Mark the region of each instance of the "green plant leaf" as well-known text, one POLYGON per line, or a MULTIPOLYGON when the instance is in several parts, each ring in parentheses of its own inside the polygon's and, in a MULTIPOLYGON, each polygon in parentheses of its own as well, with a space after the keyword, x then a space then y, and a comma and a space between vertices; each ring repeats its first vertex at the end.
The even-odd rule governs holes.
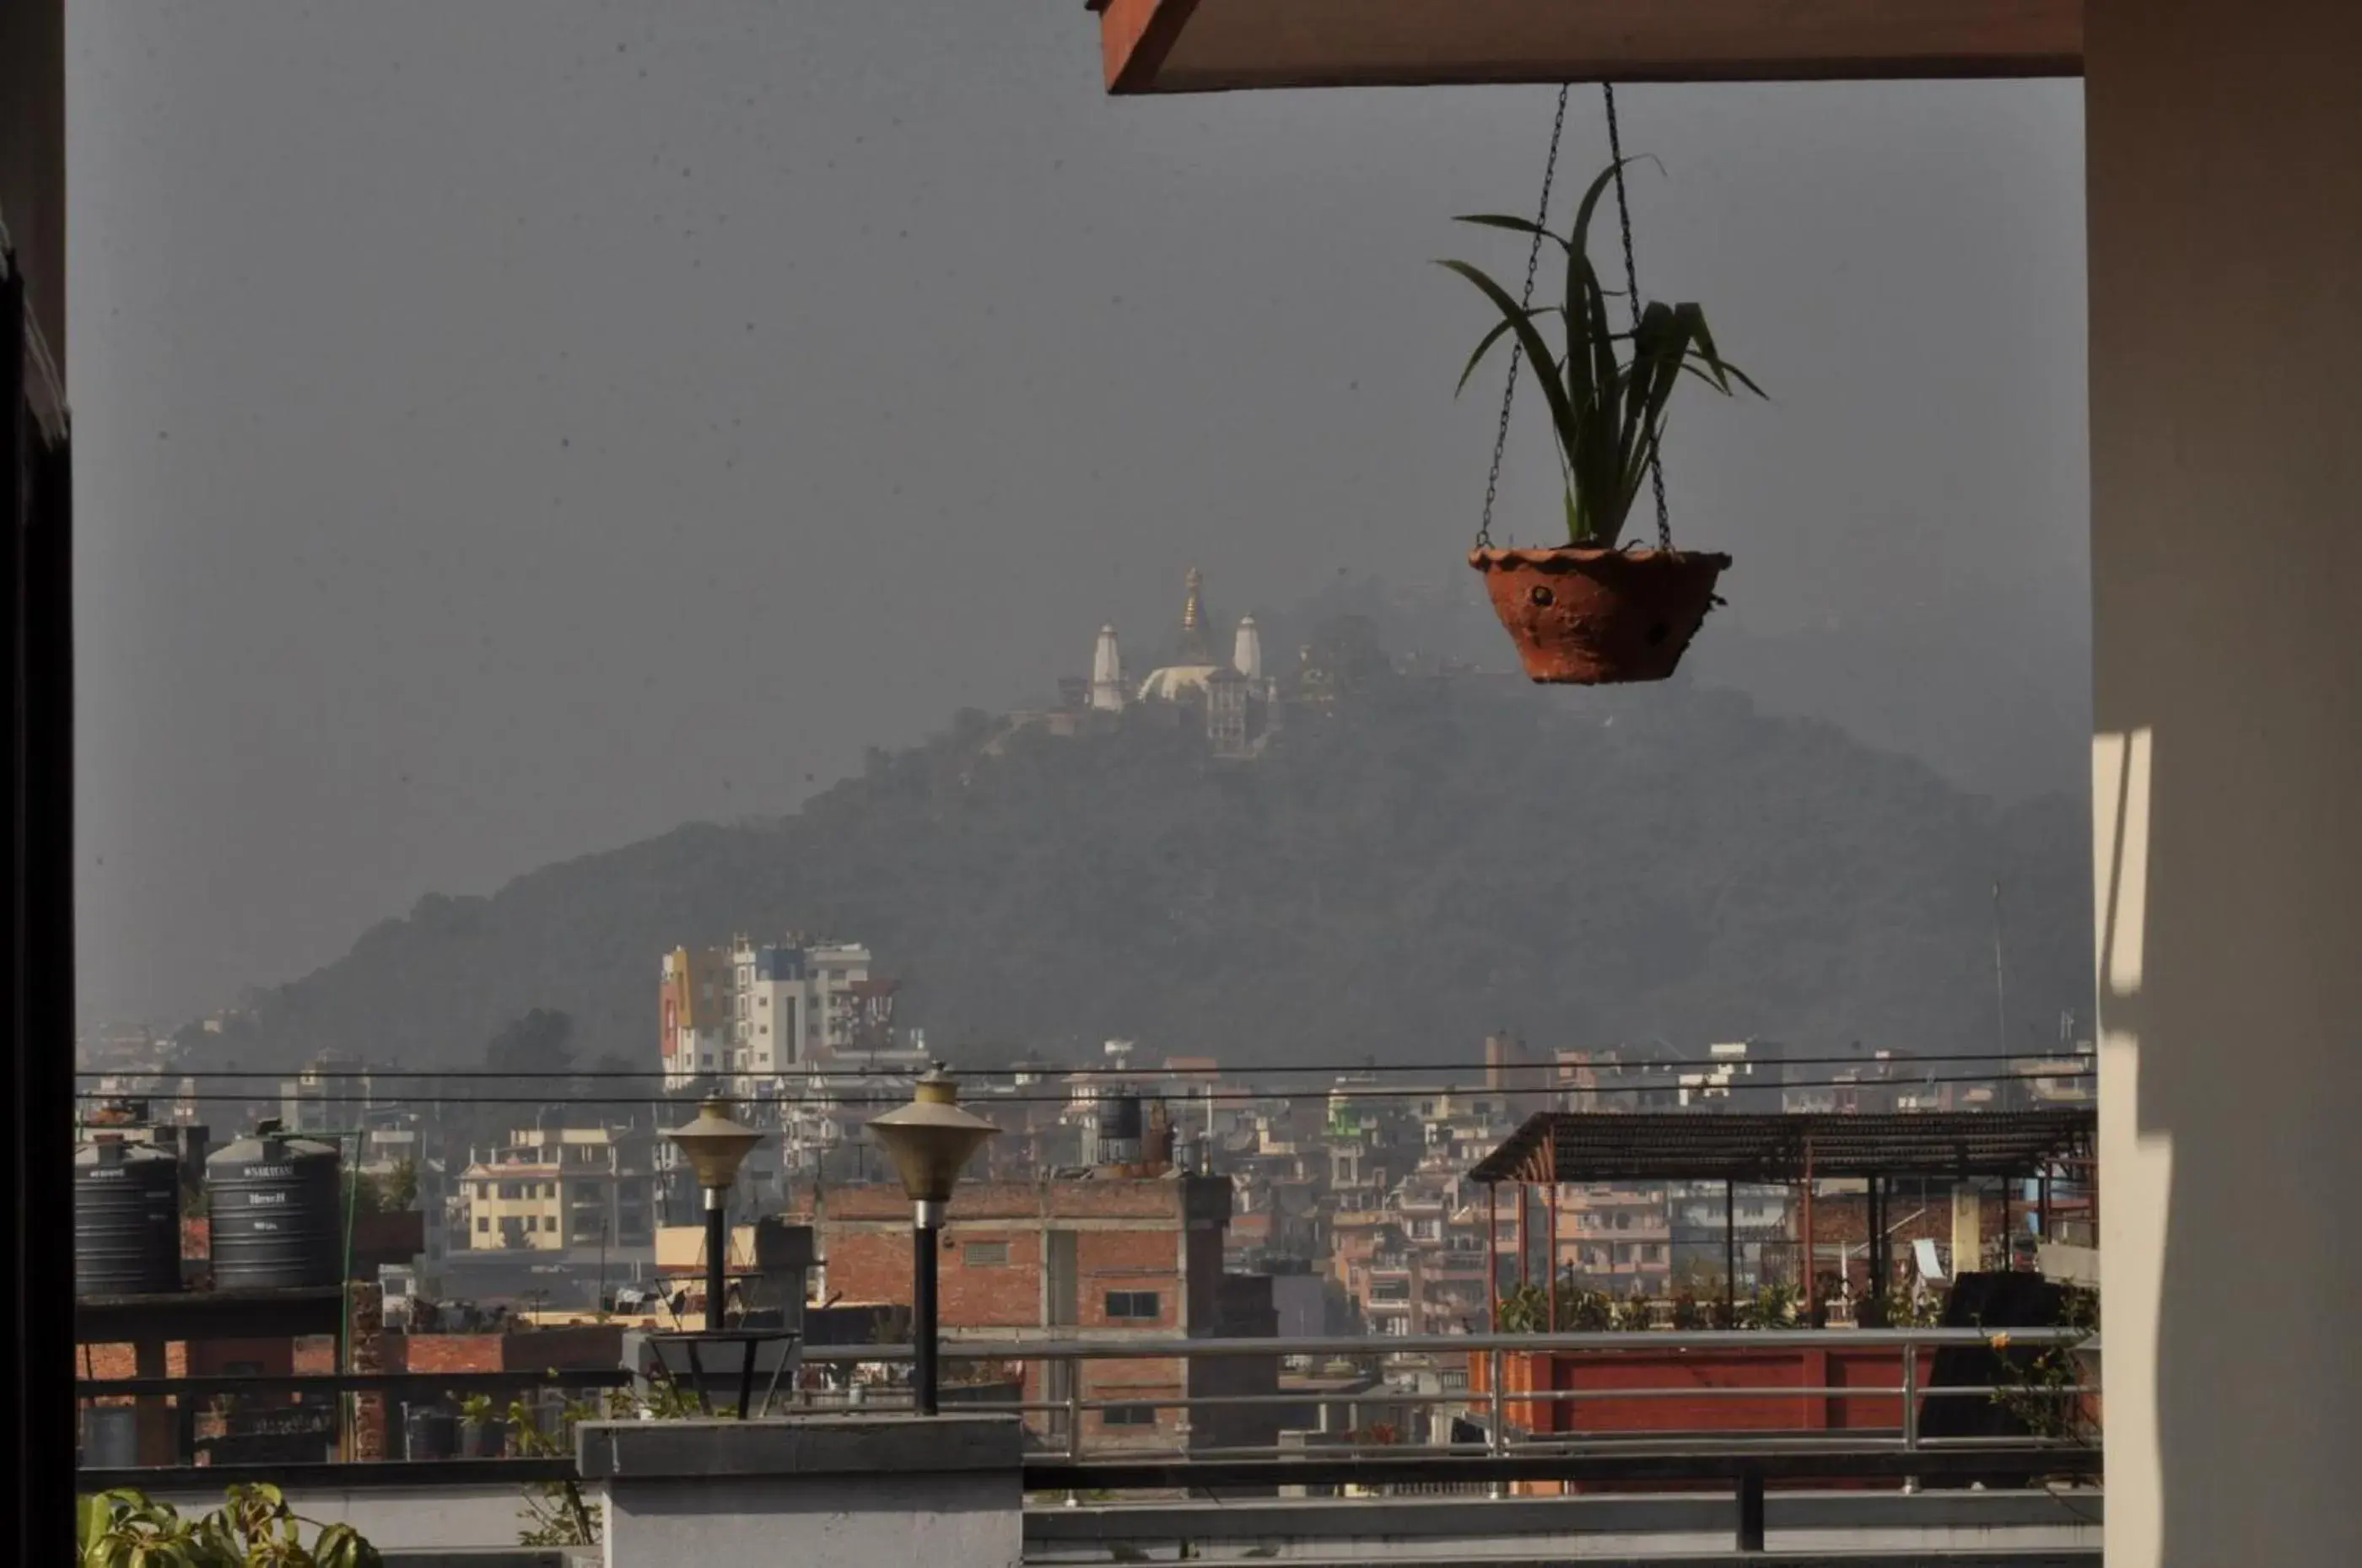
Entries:
POLYGON ((1502 229, 1543 238, 1563 248, 1570 245, 1568 240, 1532 220, 1510 215, 1485 214, 1458 215, 1451 221, 1502 229))
POLYGON ((1574 425, 1573 411, 1559 381, 1559 369, 1546 341, 1515 300, 1488 275, 1467 262, 1447 259, 1438 263, 1465 278, 1492 302, 1518 340, 1536 372, 1535 379, 1549 403, 1551 421, 1562 442, 1571 442, 1574 425))
MULTIPOLYGON (((1500 338, 1513 330, 1514 321, 1506 318, 1487 332, 1470 358, 1454 390, 1455 396, 1462 392, 1478 366, 1500 338)), ((1534 308, 1524 313, 1526 319, 1556 313, 1558 306, 1534 308)))
POLYGON ((1723 359, 1698 304, 1641 304, 1628 331, 1615 330, 1606 302, 1621 293, 1606 288, 1588 255, 1589 236, 1602 199, 1629 164, 1654 160, 1641 154, 1609 165, 1586 187, 1564 238, 1531 220, 1506 215, 1466 215, 1457 221, 1554 241, 1567 255, 1563 297, 1556 305, 1519 305, 1492 277, 1465 262, 1444 262, 1484 292, 1503 319, 1487 332, 1463 368, 1455 391, 1464 388, 1477 366, 1503 337, 1512 333, 1537 371, 1559 447, 1570 542, 1616 546, 1661 446, 1670 399, 1684 375, 1696 376, 1727 396, 1741 389, 1762 397, 1760 386, 1723 359), (1554 356, 1540 343, 1535 322, 1556 314, 1564 328, 1564 352, 1554 356))

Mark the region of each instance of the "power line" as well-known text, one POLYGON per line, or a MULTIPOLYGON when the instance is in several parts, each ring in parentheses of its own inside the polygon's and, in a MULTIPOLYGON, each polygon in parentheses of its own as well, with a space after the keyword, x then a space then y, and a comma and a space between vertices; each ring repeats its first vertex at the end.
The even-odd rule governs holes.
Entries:
MULTIPOLYGON (((1673 1085, 1611 1085, 1569 1089, 1498 1089, 1478 1085, 1254 1090, 1214 1088, 1178 1095, 1144 1094, 1140 1098, 1190 1102, 1343 1098, 1351 1099, 1414 1099, 1437 1095, 1576 1093, 1600 1095, 1670 1092, 1673 1085)), ((2096 1077, 2095 1068, 2065 1071, 1915 1076, 1893 1080, 1834 1078, 1736 1087, 1734 1091, 1803 1088, 1907 1088, 1937 1084, 1991 1085, 2009 1082, 2077 1079, 2096 1077)), ((387 1097, 338 1093, 301 1096, 315 1104, 381 1101, 391 1104, 555 1106, 558 1105, 649 1105, 662 1096, 568 1096, 554 1098, 465 1094, 430 1094, 387 1097)), ((774 1098, 769 1103, 790 1105, 822 1102, 832 1106, 899 1106, 908 1102, 902 1096, 834 1096, 774 1098)), ((1015 1104, 1076 1105, 1074 1096, 1018 1094, 979 1097, 969 1102, 982 1108, 1015 1104)), ((200 1091, 194 1094, 159 1096, 175 1102, 218 1102, 246 1105, 279 1097, 200 1091)), ((118 1098, 111 1092, 78 1088, 76 1098, 86 1100, 118 1098)))
MULTIPOLYGON (((2043 1053, 2000 1053, 1988 1051, 1880 1057, 1855 1055, 1774 1058, 1685 1058, 1592 1063, 1540 1062, 1490 1066, 1463 1059, 1447 1063, 1232 1066, 1229 1067, 1075 1067, 1043 1065, 954 1069, 964 1080, 1029 1076, 1057 1077, 1351 1077, 1374 1074, 1498 1072, 1504 1074, 1555 1073, 1571 1067, 1621 1073, 1671 1073, 1726 1066, 1843 1066, 1870 1067, 2043 1059, 2043 1053)), ((75 1069, 79 1078, 168 1077, 284 1081, 309 1079, 556 1081, 560 1080, 646 1080, 679 1075, 680 1069, 372 1069, 364 1066, 281 1069, 75 1069)), ((809 1080, 868 1079, 897 1075, 900 1068, 787 1069, 777 1075, 809 1080)), ((736 1070, 703 1069, 689 1076, 701 1077, 736 1070)))

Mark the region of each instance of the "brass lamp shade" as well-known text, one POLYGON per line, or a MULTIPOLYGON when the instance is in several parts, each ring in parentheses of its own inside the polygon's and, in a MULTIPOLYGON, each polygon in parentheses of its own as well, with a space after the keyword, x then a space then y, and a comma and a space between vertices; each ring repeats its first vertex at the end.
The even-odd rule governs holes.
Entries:
POLYGON ((744 1158, 766 1135, 761 1132, 732 1121, 727 1115, 729 1101, 718 1098, 705 1100, 696 1120, 666 1134, 686 1154, 696 1172, 701 1187, 720 1189, 730 1187, 744 1158))
POLYGON ((960 1172, 978 1147, 998 1132, 999 1128, 957 1106, 957 1084, 939 1063, 917 1083, 913 1102, 877 1117, 866 1125, 892 1159, 909 1197, 917 1203, 947 1203, 960 1172))

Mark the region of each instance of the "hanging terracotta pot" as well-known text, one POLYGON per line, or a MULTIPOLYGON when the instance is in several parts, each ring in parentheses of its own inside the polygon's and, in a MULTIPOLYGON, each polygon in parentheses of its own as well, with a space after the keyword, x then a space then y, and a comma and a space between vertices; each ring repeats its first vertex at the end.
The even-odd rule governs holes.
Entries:
POLYGON ((1716 580, 1732 562, 1727 554, 1679 550, 1579 547, 1536 549, 1480 547, 1471 553, 1469 564, 1483 574, 1496 612, 1517 646, 1525 671, 1535 682, 1588 685, 1658 680, 1669 678, 1714 603, 1716 580))

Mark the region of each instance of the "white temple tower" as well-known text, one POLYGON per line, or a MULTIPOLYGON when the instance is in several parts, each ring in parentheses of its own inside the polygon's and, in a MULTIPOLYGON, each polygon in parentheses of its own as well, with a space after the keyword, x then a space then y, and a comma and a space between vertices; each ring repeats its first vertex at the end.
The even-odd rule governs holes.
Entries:
POLYGON ((1242 617, 1238 625, 1234 643, 1233 668, 1251 682, 1261 682, 1264 673, 1259 630, 1252 614, 1242 617))
POLYGON ((1120 711, 1126 707, 1127 699, 1116 632, 1112 624, 1105 624, 1099 631, 1094 651, 1090 691, 1090 706, 1097 710, 1120 711))

